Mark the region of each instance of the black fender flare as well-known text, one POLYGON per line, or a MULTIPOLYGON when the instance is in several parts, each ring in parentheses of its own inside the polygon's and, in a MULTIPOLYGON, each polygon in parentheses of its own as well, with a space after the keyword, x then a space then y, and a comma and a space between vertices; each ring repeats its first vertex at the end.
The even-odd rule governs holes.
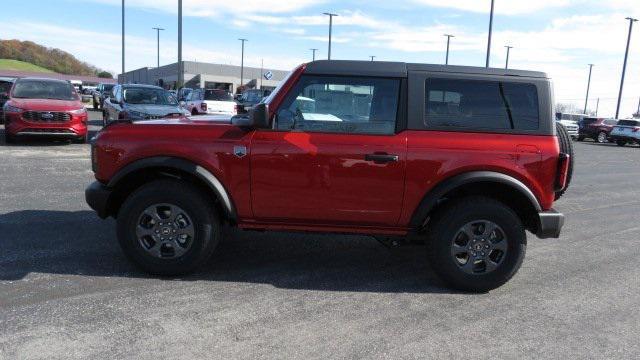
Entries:
POLYGON ((412 216, 410 223, 410 227, 414 229, 420 229, 423 225, 429 214, 444 196, 451 191, 462 186, 475 183, 488 182, 494 182, 509 186, 526 197, 537 212, 541 212, 542 210, 540 203, 531 190, 523 183, 519 180, 511 176, 502 173, 491 171, 471 171, 454 176, 442 181, 425 195, 412 216))
POLYGON ((163 156, 142 159, 132 162, 121 169, 113 176, 107 185, 110 188, 114 188, 127 176, 137 171, 149 168, 167 168, 176 169, 191 174, 207 185, 209 189, 215 193, 230 220, 237 221, 237 213, 232 199, 228 192, 224 186, 215 175, 203 167, 191 161, 182 158, 163 156))

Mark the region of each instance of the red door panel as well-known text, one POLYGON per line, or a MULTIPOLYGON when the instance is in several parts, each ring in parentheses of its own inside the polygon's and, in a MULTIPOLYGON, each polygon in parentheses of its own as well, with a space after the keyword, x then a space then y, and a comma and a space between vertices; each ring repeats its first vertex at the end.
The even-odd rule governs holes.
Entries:
POLYGON ((252 173, 251 178, 252 204, 255 217, 259 221, 282 221, 315 224, 345 224, 393 226, 397 224, 402 208, 406 151, 406 135, 384 136, 295 132, 258 131, 252 139, 251 150, 252 173), (397 161, 393 161, 392 155, 397 155, 397 161))

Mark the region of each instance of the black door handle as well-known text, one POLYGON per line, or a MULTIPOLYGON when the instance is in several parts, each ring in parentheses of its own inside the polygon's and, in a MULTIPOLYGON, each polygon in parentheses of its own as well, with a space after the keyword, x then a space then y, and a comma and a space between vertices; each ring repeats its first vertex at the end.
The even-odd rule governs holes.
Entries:
POLYGON ((383 164, 391 162, 397 162, 399 159, 398 155, 388 154, 368 154, 364 157, 366 161, 372 161, 377 164, 383 164))

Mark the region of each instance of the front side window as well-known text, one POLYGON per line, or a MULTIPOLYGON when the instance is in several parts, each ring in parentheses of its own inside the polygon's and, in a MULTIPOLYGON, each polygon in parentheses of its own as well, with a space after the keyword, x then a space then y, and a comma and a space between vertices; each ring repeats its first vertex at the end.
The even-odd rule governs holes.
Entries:
POLYGON ((78 100, 79 98, 73 86, 69 83, 59 81, 37 80, 26 79, 17 81, 13 90, 12 96, 16 98, 43 99, 68 100, 78 100))
POLYGON ((537 130, 539 126, 539 111, 537 89, 534 84, 478 80, 445 79, 431 78, 426 81, 426 91, 425 124, 429 127, 472 129, 519 130, 537 130))
POLYGON ((296 130, 310 132, 321 132, 385 135, 394 134, 398 108, 400 84, 399 79, 342 77, 314 76, 303 76, 298 84, 289 95, 277 114, 276 125, 277 130, 296 130))

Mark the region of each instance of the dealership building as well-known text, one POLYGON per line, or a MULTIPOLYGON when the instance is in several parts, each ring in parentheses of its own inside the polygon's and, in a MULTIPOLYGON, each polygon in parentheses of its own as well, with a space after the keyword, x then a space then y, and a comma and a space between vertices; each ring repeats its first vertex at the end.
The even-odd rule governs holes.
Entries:
MULTIPOLYGON (((241 81, 241 67, 239 66, 187 61, 183 61, 184 81, 186 88, 203 88, 224 89, 234 93, 243 84, 246 88, 267 89, 273 90, 280 81, 286 77, 288 71, 244 67, 242 84, 241 81)), ((120 83, 130 83, 156 85, 169 89, 175 89, 178 78, 178 62, 156 68, 142 68, 121 74, 117 77, 120 83)))

